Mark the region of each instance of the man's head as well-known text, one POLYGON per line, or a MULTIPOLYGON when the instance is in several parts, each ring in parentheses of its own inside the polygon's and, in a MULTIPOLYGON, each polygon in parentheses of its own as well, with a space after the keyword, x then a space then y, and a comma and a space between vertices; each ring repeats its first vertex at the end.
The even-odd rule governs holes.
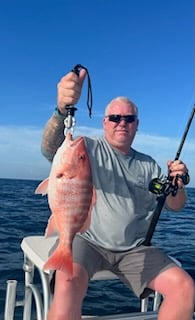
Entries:
POLYGON ((111 101, 108 105, 105 110, 105 116, 103 120, 103 126, 106 140, 115 148, 122 152, 126 154, 129 153, 129 150, 132 143, 137 130, 139 121, 138 120, 138 109, 136 105, 126 97, 117 97, 111 101))

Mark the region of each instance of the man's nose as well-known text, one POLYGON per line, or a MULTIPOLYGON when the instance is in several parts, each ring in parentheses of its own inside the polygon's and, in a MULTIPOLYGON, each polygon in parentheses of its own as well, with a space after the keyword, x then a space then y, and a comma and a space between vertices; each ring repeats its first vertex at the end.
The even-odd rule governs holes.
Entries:
POLYGON ((126 125, 127 123, 125 119, 123 118, 122 117, 119 123, 121 125, 126 125))

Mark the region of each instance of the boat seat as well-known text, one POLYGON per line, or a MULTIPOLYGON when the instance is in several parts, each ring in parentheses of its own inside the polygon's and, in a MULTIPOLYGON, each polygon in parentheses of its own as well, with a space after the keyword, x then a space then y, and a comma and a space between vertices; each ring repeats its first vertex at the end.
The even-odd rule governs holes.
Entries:
MULTIPOLYGON (((25 276, 25 288, 23 306, 23 320, 31 320, 32 304, 33 298, 36 308, 36 320, 46 320, 49 307, 52 297, 50 290, 50 282, 53 272, 47 271, 43 271, 43 267, 49 256, 51 250, 56 243, 59 237, 55 236, 47 238, 43 236, 28 236, 23 239, 21 243, 21 247, 23 251, 24 257, 24 263, 23 268, 25 276), (35 285, 34 276, 35 268, 37 269, 40 275, 41 283, 41 290, 36 283, 35 285)), ((134 319, 156 319, 156 314, 160 304, 162 298, 160 294, 156 292, 149 297, 141 300, 141 312, 134 319), (148 312, 148 302, 152 297, 153 303, 153 313, 148 312), (146 316, 142 318, 141 315, 146 316)), ((91 280, 104 280, 119 279, 116 275, 109 271, 102 271, 96 273, 91 280)), ((86 316, 83 315, 81 319, 133 319, 133 317, 127 317, 127 315, 121 315, 120 318, 114 316, 110 317, 108 316, 104 317, 86 316)), ((11 302, 7 301, 8 308, 10 311, 10 306, 11 302)), ((7 319, 11 319, 10 315, 7 319)), ((10 286, 14 284, 11 282, 10 286)))

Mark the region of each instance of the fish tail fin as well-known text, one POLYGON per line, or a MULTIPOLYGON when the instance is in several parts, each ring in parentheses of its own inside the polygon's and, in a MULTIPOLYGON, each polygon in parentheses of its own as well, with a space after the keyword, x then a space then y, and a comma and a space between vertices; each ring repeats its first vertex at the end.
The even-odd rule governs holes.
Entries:
POLYGON ((45 270, 59 270, 64 272, 65 273, 66 273, 68 278, 72 278, 73 272, 73 264, 72 255, 70 251, 71 250, 64 250, 64 247, 60 246, 58 246, 56 250, 54 252, 49 258, 45 264, 43 268, 45 270))

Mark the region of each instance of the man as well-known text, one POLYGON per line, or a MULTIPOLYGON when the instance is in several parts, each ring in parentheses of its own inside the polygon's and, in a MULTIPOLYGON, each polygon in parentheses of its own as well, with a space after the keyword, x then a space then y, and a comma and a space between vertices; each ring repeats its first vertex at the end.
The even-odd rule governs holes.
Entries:
MULTIPOLYGON (((131 146, 138 127, 138 110, 135 104, 126 98, 120 97, 115 99, 107 106, 103 121, 104 137, 96 139, 85 137, 85 141, 90 160, 93 182, 96 189, 96 203, 93 208, 91 225, 85 233, 76 236, 73 244, 74 276, 72 280, 66 280, 64 273, 60 271, 56 271, 54 298, 48 316, 48 320, 77 320, 81 319, 82 302, 87 290, 89 280, 95 272, 104 269, 109 269, 117 274, 135 293, 139 297, 144 297, 149 289, 156 290, 164 296, 158 317, 159 320, 191 320, 193 312, 194 292, 194 285, 192 279, 183 269, 179 267, 165 254, 153 246, 145 246, 144 242, 151 219, 152 214, 156 204, 155 195, 148 191, 149 182, 156 177, 162 178, 163 174, 157 163, 150 157, 134 150, 131 146)), ((43 133, 42 148, 43 153, 51 162, 64 137, 64 120, 66 113, 66 105, 76 104, 80 96, 83 82, 86 74, 85 70, 81 69, 79 76, 72 72, 63 77, 58 85, 58 108, 49 120, 43 133)), ((183 180, 179 178, 178 183, 179 190, 174 198, 170 193, 166 200, 166 206, 172 210, 178 211, 185 205, 186 197, 183 180)), ((175 161, 168 161, 168 170, 174 182, 177 174, 186 177, 188 170, 185 164, 179 160, 175 161)))

